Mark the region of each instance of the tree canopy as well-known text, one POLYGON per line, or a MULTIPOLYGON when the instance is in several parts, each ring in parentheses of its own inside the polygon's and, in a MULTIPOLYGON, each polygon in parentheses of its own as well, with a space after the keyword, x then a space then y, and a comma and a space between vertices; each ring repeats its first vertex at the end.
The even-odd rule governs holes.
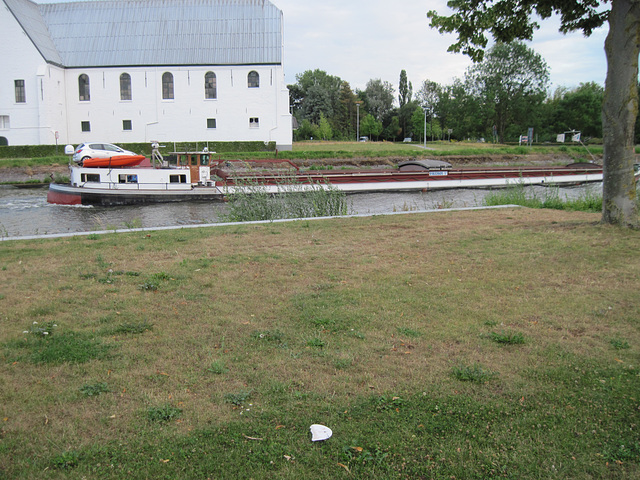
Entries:
POLYGON ((638 227, 638 216, 636 184, 634 173, 635 151, 635 126, 638 110, 638 57, 640 53, 640 0, 450 0, 447 5, 454 11, 453 15, 443 16, 432 10, 428 12, 432 27, 443 33, 458 33, 457 41, 449 47, 449 51, 464 53, 476 61, 482 60, 488 41, 487 33, 499 42, 507 43, 517 39, 530 41, 539 27, 534 14, 545 20, 553 14, 559 14, 561 22, 560 31, 565 32, 580 30, 587 36, 608 21, 609 30, 605 43, 605 51, 607 59, 607 74, 602 111, 602 122, 604 149, 603 210, 602 222, 633 227, 638 227))
POLYGON ((458 39, 447 51, 466 54, 475 61, 482 60, 488 42, 487 31, 496 41, 507 43, 515 39, 532 40, 535 30, 539 29, 539 25, 535 18, 534 13, 542 19, 548 19, 554 14, 559 14, 561 21, 560 31, 564 33, 580 30, 588 37, 597 28, 603 25, 608 17, 608 12, 598 7, 610 1, 586 0, 450 0, 447 4, 455 13, 449 16, 442 16, 432 9, 426 14, 431 20, 431 26, 443 33, 458 33, 458 39))
POLYGON ((495 126, 500 141, 504 141, 507 128, 512 125, 523 125, 531 118, 531 114, 537 104, 541 104, 545 97, 549 82, 549 73, 547 65, 543 58, 521 42, 498 43, 489 50, 483 61, 477 63, 470 68, 467 75, 468 86, 482 101, 484 118, 491 126, 495 126))

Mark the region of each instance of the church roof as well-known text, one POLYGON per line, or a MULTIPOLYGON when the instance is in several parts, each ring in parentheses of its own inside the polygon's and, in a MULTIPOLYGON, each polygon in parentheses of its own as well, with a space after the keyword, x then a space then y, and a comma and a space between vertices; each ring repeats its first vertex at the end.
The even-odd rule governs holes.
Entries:
POLYGON ((37 4, 27 0, 3 0, 46 61, 66 67, 144 66, 163 65, 231 65, 280 64, 282 60, 282 12, 268 0, 116 0, 37 4))

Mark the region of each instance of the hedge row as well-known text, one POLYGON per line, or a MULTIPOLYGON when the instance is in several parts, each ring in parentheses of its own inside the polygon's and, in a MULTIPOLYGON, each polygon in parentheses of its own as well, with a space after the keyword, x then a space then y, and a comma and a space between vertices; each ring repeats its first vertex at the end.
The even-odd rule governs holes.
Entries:
MULTIPOLYGON (((255 142, 161 142, 162 147, 159 151, 164 155, 172 152, 187 151, 198 151, 206 147, 212 152, 223 153, 232 152, 236 153, 251 152, 274 152, 276 149, 275 142, 267 143, 259 141, 255 142)), ((0 158, 30 158, 54 156, 64 154, 64 145, 25 145, 23 146, 0 146, 0 158)), ((118 146, 136 153, 147 155, 151 155, 151 143, 119 143, 118 146)))

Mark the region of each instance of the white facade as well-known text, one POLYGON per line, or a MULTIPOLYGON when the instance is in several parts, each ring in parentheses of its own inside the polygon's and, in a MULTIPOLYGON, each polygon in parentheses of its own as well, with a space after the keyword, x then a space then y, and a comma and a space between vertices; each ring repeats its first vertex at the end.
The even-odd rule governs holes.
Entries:
POLYGON ((274 142, 279 150, 290 149, 292 144, 292 119, 289 109, 289 96, 281 63, 248 65, 205 65, 72 67, 57 65, 44 57, 10 9, 6 0, 0 3, 0 41, 3 46, 0 56, 3 67, 0 71, 0 144, 17 145, 40 144, 72 144, 100 140, 115 143, 142 142, 219 141, 223 142, 244 141, 274 142), (215 98, 205 98, 213 95, 210 87, 205 95, 205 76, 215 74, 215 98), (173 98, 165 98, 170 90, 163 82, 163 74, 171 74, 173 98), (88 78, 88 99, 81 94, 79 78, 88 78), (130 79, 130 88, 120 82, 123 74, 130 79), (24 97, 17 85, 15 81, 24 81, 24 97), (255 87, 255 72, 260 80, 255 87), (250 71, 253 83, 249 84, 250 71))
MULTIPOLYGON (((0 139, 6 139, 5 143, 16 145, 39 144, 54 144, 55 140, 54 132, 56 127, 61 126, 66 122, 55 122, 55 115, 50 108, 55 101, 49 94, 44 95, 43 90, 49 90, 50 83, 64 82, 62 70, 48 65, 5 5, 0 4, 0 38, 2 66, 0 70, 0 139), (24 82, 24 96, 18 99, 16 81, 24 82)), ((62 110, 58 109, 58 115, 65 116, 62 110)))

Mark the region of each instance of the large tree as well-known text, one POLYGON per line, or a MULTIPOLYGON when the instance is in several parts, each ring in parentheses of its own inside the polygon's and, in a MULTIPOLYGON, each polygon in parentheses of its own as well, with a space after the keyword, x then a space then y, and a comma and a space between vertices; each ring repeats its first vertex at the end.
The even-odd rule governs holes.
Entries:
POLYGON ((340 91, 343 83, 339 77, 329 75, 324 71, 317 69, 312 71, 308 70, 301 74, 296 75, 297 84, 288 86, 290 91, 290 95, 294 109, 294 113, 300 121, 306 119, 315 124, 319 123, 321 114, 328 118, 333 118, 336 113, 339 109, 340 95, 340 91))
POLYGON ((525 131, 531 118, 531 114, 545 99, 549 81, 548 67, 541 56, 521 42, 514 42, 507 44, 498 42, 488 51, 483 60, 470 67, 467 73, 467 81, 474 95, 479 98, 484 107, 483 116, 487 123, 485 127, 490 131, 495 124, 500 141, 505 141, 505 133, 508 127, 515 127, 516 135, 525 131))
POLYGON ((466 53, 475 61, 481 60, 488 41, 487 32, 499 42, 509 42, 516 39, 531 40, 539 26, 533 14, 545 19, 557 13, 561 20, 560 32, 581 30, 587 36, 608 21, 609 30, 605 43, 607 62, 607 73, 602 114, 604 151, 603 209, 602 222, 631 227, 638 227, 637 193, 634 172, 635 151, 634 130, 638 109, 638 58, 640 51, 640 0, 450 0, 447 5, 455 12, 449 16, 442 16, 434 11, 428 12, 432 27, 444 32, 457 32, 458 41, 449 47, 449 51, 466 53))
POLYGON ((602 125, 600 113, 602 109, 603 99, 603 87, 593 82, 582 83, 578 88, 569 90, 557 89, 555 98, 551 100, 553 107, 551 122, 555 129, 556 134, 576 129, 582 132, 585 137, 591 137, 602 138, 602 125))
POLYGON ((381 122, 385 116, 393 110, 394 94, 394 87, 387 81, 383 81, 380 79, 372 79, 367 82, 364 92, 360 92, 360 96, 364 98, 365 108, 376 120, 381 122))
POLYGON ((407 75, 405 70, 403 69, 400 74, 399 85, 399 103, 400 107, 402 107, 409 102, 411 102, 412 96, 412 84, 408 80, 407 75))

